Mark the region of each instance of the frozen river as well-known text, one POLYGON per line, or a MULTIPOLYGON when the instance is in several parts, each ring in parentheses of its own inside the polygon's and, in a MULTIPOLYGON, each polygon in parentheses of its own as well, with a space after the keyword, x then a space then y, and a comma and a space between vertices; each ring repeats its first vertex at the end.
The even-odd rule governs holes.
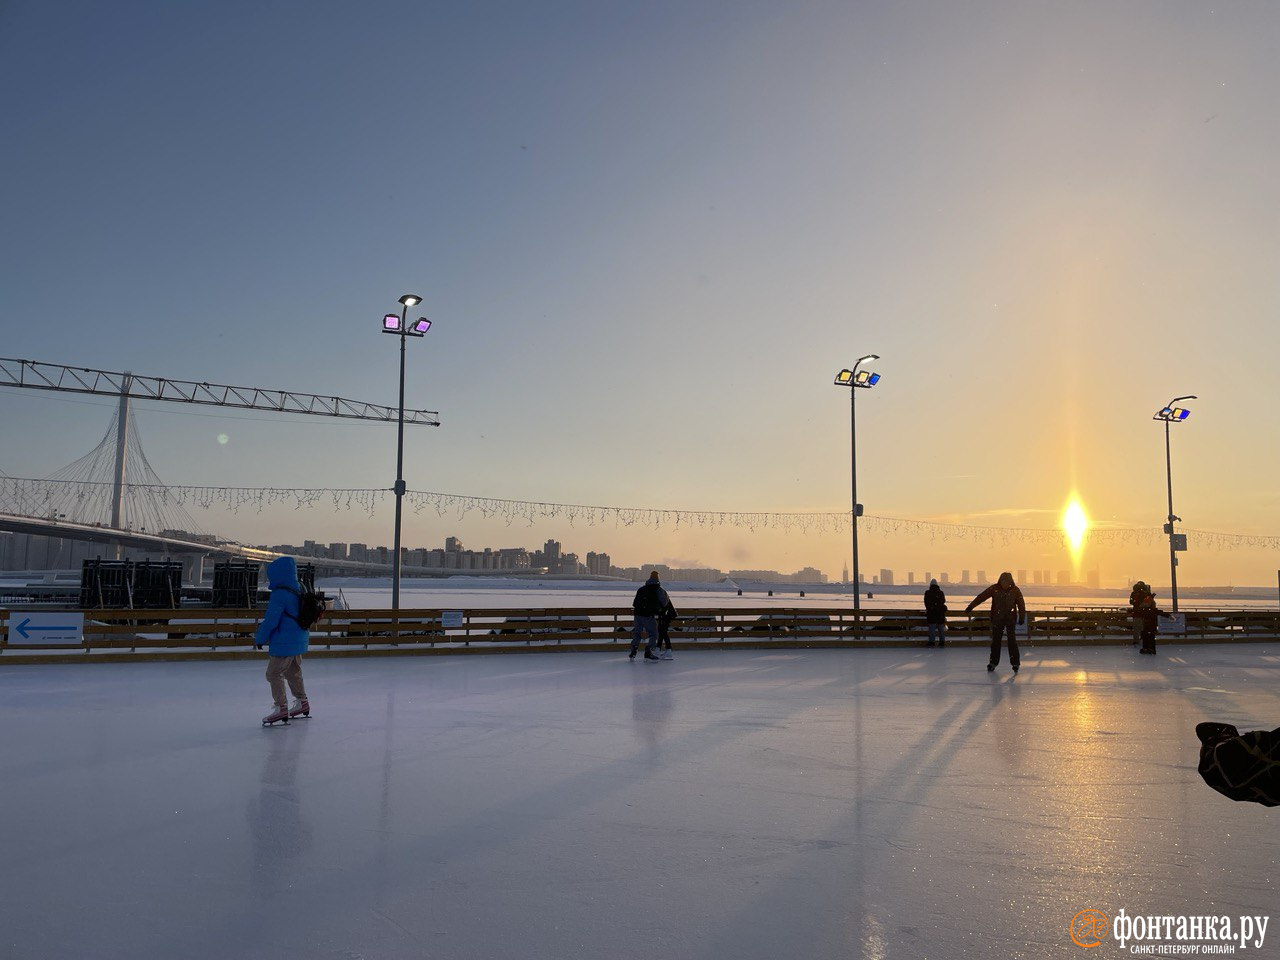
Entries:
POLYGON ((838 960, 1114 957, 1131 955, 1110 939, 1087 951, 1070 940, 1076 914, 1271 916, 1264 944, 1245 955, 1280 958, 1277 811, 1227 800, 1199 781, 1194 724, 1209 718, 1251 729, 1280 725, 1280 645, 1162 645, 1155 659, 1118 647, 1029 649, 1020 676, 984 671, 985 650, 678 651, 674 663, 629 663, 620 652, 313 660, 305 665, 315 718, 268 730, 257 723, 269 703, 260 661, 0 668, 0 852, 0 955, 9 960, 180 958, 184 960, 385 960, 432 958, 515 960, 838 960))
MULTIPOLYGON (((437 579, 407 579, 401 582, 401 607, 407 609, 454 609, 616 607, 629 608, 640 582, 596 581, 525 578, 456 577, 437 579)), ((852 607, 852 594, 836 585, 806 588, 790 584, 767 586, 750 584, 738 595, 736 586, 716 584, 665 583, 674 604, 681 609, 733 607, 852 607)), ((316 585, 331 595, 341 594, 352 608, 390 608, 390 578, 322 578, 316 585)), ((1034 593, 1034 587, 1026 589, 1027 607, 1038 610, 1072 606, 1127 608, 1127 595, 1064 596, 1034 593)), ((1205 599, 1183 596, 1179 609, 1276 609, 1277 597, 1239 596, 1205 599)), ((860 597, 862 607, 923 609, 923 585, 903 594, 872 590, 873 598, 860 597)), ((945 588, 951 613, 960 612, 986 585, 950 585, 945 588)), ((1161 605, 1168 608, 1168 599, 1164 591, 1158 592, 1161 605)))

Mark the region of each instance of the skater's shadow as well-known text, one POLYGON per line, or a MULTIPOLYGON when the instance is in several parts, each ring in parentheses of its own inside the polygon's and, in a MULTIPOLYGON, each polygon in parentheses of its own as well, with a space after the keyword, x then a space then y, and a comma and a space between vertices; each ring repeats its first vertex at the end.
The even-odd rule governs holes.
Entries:
POLYGON ((312 828, 305 815, 298 784, 298 779, 309 721, 296 720, 285 727, 263 730, 270 741, 262 766, 259 794, 248 802, 246 810, 253 859, 251 878, 255 893, 264 894, 278 890, 289 883, 300 867, 299 861, 312 845, 312 828))
POLYGON ((634 733, 646 746, 650 755, 655 757, 659 754, 665 728, 674 709, 674 700, 664 681, 666 677, 657 677, 650 675, 633 676, 632 720, 634 733))

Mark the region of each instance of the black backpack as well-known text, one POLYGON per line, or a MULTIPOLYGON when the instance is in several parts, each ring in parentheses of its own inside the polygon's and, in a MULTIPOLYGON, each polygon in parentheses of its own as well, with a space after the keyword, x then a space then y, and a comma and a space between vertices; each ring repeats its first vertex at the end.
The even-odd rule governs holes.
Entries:
POLYGON ((286 613, 304 630, 310 630, 313 625, 324 616, 327 611, 327 602, 311 589, 296 590, 291 587, 281 587, 299 598, 297 617, 286 613))

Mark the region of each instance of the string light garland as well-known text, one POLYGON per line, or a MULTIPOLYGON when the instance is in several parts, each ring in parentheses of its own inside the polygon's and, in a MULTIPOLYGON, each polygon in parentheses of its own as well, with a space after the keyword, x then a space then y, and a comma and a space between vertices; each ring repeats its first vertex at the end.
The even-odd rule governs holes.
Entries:
MULTIPOLYGON (((850 512, 753 512, 667 509, 541 502, 411 490, 404 497, 416 515, 429 511, 461 520, 473 512, 512 525, 520 521, 529 527, 546 520, 566 520, 571 526, 714 529, 728 527, 748 530, 804 534, 834 534, 849 530, 850 512)), ((380 506, 389 505, 393 492, 383 488, 331 488, 196 486, 155 484, 125 484, 127 496, 179 508, 223 509, 233 513, 291 505, 296 511, 329 505, 336 511, 356 509, 372 516, 380 506)), ((80 522, 99 522, 102 517, 85 515, 88 509, 101 501, 104 482, 84 480, 46 480, 0 476, 0 508, 26 516, 54 516, 80 522)), ((886 537, 928 537, 931 542, 975 541, 994 546, 1021 544, 1066 545, 1066 534, 1061 529, 990 526, 864 515, 859 526, 886 537)), ((1198 548, 1280 550, 1280 536, 1187 530, 1188 537, 1198 548)), ((1092 527, 1086 535, 1087 541, 1098 546, 1153 546, 1164 543, 1164 534, 1157 528, 1092 527)))

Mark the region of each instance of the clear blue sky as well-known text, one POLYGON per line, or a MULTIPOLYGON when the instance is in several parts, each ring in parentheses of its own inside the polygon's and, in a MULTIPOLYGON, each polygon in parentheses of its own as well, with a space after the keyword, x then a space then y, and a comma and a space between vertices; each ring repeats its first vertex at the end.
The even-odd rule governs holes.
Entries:
MULTIPOLYGON (((1150 414, 1176 393, 1202 397, 1175 440, 1175 506, 1191 528, 1280 535, 1280 459, 1274 438, 1277 271, 1280 9, 1267 2, 903 3, 36 3, 0 2, 2 356, 395 403, 396 345, 377 325, 402 292, 420 293, 434 329, 410 347, 408 405, 441 411, 442 428, 410 431, 405 473, 411 488, 530 500, 739 511, 848 510, 848 404, 831 377, 863 353, 881 353, 882 385, 859 396, 859 492, 868 514, 1049 528, 1073 490, 1096 520, 1151 529, 1164 520, 1163 436, 1150 414)), ((140 404, 138 419, 152 464, 171 483, 386 488, 394 477, 394 428, 140 404)), ((490 524, 411 517, 406 544, 535 545, 550 537, 630 563, 665 561, 841 571, 847 537, 490 524)), ((83 454, 105 431, 111 406, 5 389, 0 471, 40 477, 83 454)), ((1063 568, 1063 551, 867 536, 863 569, 1063 568)), ((374 517, 325 509, 200 518, 207 528, 249 540, 390 540, 390 510, 374 517)), ((1200 552, 1183 561, 1186 582, 1274 582, 1275 551, 1200 552)), ((1084 558, 1108 579, 1168 572, 1160 547, 1084 558)))

